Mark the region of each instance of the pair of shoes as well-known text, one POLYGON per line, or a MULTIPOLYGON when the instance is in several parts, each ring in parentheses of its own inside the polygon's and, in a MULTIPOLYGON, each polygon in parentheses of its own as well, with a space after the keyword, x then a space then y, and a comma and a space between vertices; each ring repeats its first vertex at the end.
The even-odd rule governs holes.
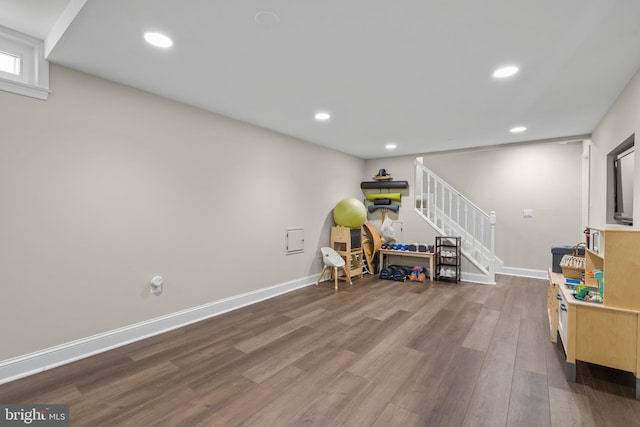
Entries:
POLYGON ((448 278, 451 278, 456 276, 456 274, 454 270, 449 268, 442 268, 440 274, 440 276, 448 278))

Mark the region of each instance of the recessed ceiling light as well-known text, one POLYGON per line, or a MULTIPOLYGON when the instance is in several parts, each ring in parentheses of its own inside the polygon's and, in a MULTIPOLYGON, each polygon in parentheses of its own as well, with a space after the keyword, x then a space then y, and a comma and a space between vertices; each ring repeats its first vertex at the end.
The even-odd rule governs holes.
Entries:
POLYGON ((389 150, 392 150, 397 148, 397 144, 393 143, 390 143, 386 144, 385 148, 389 150))
POLYGON ((330 119, 331 117, 331 115, 327 112, 319 112, 315 114, 315 119, 318 121, 326 121, 330 119))
POLYGON ((506 66, 496 69, 493 73, 493 77, 496 78, 504 78, 512 76, 518 72, 519 68, 516 66, 506 66))
POLYGON ((167 36, 163 34, 156 32, 148 32, 144 34, 144 39, 150 44, 157 47, 164 48, 168 48, 173 45, 173 41, 167 36))
POLYGON ((259 11, 254 17, 254 21, 258 24, 266 28, 272 27, 278 25, 280 20, 279 16, 275 13, 271 11, 259 11))
POLYGON ((512 133, 519 133, 523 132, 527 130, 527 127, 521 126, 517 126, 510 129, 511 134, 512 133))

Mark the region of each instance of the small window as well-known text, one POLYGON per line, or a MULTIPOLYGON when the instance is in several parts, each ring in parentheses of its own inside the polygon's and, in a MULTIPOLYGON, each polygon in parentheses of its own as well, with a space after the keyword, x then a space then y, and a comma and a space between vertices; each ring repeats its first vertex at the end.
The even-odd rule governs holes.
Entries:
POLYGON ((635 134, 633 134, 607 155, 607 223, 628 225, 633 226, 633 206, 635 166, 635 134))
POLYGON ((0 51, 0 71, 18 76, 21 74, 21 60, 20 56, 5 52, 0 51))
POLYGON ((0 90, 44 100, 48 99, 49 91, 48 63, 44 57, 44 42, 30 36, 15 31, 5 27, 0 26, 0 90))

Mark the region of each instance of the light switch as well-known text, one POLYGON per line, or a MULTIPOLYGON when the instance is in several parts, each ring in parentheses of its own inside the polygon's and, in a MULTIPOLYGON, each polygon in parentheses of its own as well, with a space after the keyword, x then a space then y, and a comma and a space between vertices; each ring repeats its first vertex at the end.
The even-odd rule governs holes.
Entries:
POLYGON ((151 294, 157 296, 161 294, 163 290, 163 278, 160 276, 156 276, 151 279, 150 284, 150 288, 151 294))
POLYGON ((533 210, 528 208, 525 208, 523 212, 523 217, 526 218, 533 218, 533 210))

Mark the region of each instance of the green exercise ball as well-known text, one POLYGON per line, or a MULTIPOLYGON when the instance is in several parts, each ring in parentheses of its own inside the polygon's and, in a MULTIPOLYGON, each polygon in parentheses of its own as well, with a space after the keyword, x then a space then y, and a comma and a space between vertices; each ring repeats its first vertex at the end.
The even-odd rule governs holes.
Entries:
POLYGON ((367 210, 364 204, 360 200, 353 198, 347 198, 340 201, 335 207, 333 213, 334 220, 336 224, 344 227, 353 228, 361 227, 367 221, 367 210))

